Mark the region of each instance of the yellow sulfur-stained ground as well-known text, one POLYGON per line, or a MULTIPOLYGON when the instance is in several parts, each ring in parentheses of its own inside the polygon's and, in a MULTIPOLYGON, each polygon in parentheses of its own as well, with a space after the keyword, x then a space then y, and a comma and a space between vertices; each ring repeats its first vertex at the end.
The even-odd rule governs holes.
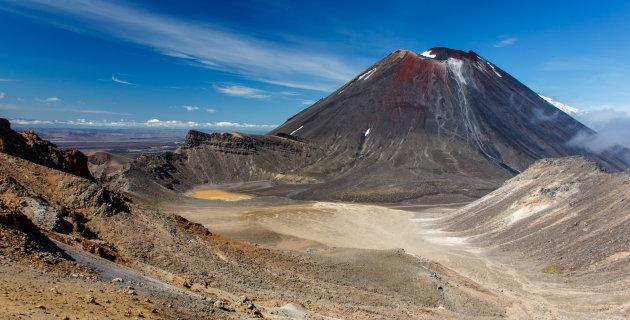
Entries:
POLYGON ((253 198, 253 196, 243 194, 235 193, 228 192, 214 189, 210 189, 206 190, 197 190, 192 192, 191 197, 209 200, 214 200, 235 201, 249 199, 253 198))

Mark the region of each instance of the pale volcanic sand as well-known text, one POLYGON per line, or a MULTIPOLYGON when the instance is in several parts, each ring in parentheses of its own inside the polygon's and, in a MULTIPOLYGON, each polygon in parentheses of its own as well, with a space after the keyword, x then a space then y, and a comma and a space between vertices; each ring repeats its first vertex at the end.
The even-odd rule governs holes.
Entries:
POLYGON ((274 197, 262 197, 248 200, 231 202, 202 200, 189 198, 177 203, 161 204, 162 210, 176 213, 192 221, 200 223, 212 231, 234 239, 251 242, 276 248, 311 252, 315 254, 330 255, 343 254, 343 250, 329 250, 334 247, 338 248, 385 249, 401 248, 410 254, 435 261, 513 302, 506 312, 509 319, 625 319, 630 309, 630 298, 623 288, 627 283, 628 279, 610 285, 608 291, 592 286, 580 286, 565 284, 560 275, 544 275, 534 263, 474 245, 471 240, 436 228, 434 224, 454 211, 453 207, 427 207, 419 212, 411 212, 374 205, 322 202, 303 202, 274 197))

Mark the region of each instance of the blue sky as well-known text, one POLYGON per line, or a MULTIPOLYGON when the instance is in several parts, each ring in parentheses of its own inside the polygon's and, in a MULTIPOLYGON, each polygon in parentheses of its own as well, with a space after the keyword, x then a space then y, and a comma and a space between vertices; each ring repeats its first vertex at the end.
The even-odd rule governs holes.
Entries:
POLYGON ((0 0, 0 116, 30 126, 87 127, 141 127, 202 128, 218 130, 267 131, 347 82, 384 56, 397 49, 407 49, 419 52, 438 46, 474 51, 512 75, 537 92, 583 110, 606 110, 610 114, 626 116, 630 107, 630 1, 475 1, 288 1, 268 0, 244 1, 0 0))

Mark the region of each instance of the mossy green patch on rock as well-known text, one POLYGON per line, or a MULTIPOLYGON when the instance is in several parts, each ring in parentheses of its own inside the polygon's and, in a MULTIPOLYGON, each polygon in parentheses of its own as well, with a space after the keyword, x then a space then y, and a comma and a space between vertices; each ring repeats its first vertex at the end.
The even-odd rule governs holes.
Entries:
POLYGON ((542 270, 543 273, 552 274, 562 273, 564 269, 562 266, 558 265, 554 265, 552 266, 551 266, 542 270))

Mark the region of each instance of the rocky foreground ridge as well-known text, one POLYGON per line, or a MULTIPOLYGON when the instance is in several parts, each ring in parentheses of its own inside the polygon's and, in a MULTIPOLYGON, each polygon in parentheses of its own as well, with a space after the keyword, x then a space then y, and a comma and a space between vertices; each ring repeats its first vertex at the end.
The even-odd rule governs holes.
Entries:
MULTIPOLYGON (((40 268, 46 273, 38 276, 62 284, 68 283, 63 274, 81 274, 81 281, 96 281, 103 292, 112 292, 108 299, 122 299, 125 304, 133 303, 126 293, 120 293, 105 274, 76 262, 68 253, 66 246, 142 271, 163 282, 165 287, 175 286, 180 292, 136 284, 137 295, 150 295, 152 301, 161 301, 142 313, 145 318, 174 318, 183 315, 193 318, 222 319, 228 317, 237 319, 261 317, 260 308, 248 306, 251 302, 280 307, 289 302, 299 303, 312 312, 335 317, 366 318, 373 315, 388 318, 421 318, 450 317, 459 313, 481 316, 500 316, 508 302, 482 288, 477 284, 434 262, 409 256, 400 250, 386 251, 358 250, 353 258, 343 259, 274 250, 230 240, 212 233, 202 226, 173 215, 168 215, 133 203, 124 195, 107 190, 91 180, 0 152, 0 230, 2 234, 0 267, 15 271, 25 265, 40 268), (437 306, 445 306, 449 311, 438 311, 437 306), (247 294, 247 300, 236 298, 247 294), (430 277, 434 273, 439 273, 441 277, 430 277)), ((35 300, 45 295, 32 293, 35 300)), ((284 143, 285 139, 273 140, 284 143)))
POLYGON ((0 152, 8 154, 45 166, 80 176, 87 179, 93 179, 91 174, 87 166, 87 157, 82 153, 75 149, 61 150, 51 143, 41 139, 34 131, 27 131, 20 134, 12 130, 8 120, 0 118, 0 152))

